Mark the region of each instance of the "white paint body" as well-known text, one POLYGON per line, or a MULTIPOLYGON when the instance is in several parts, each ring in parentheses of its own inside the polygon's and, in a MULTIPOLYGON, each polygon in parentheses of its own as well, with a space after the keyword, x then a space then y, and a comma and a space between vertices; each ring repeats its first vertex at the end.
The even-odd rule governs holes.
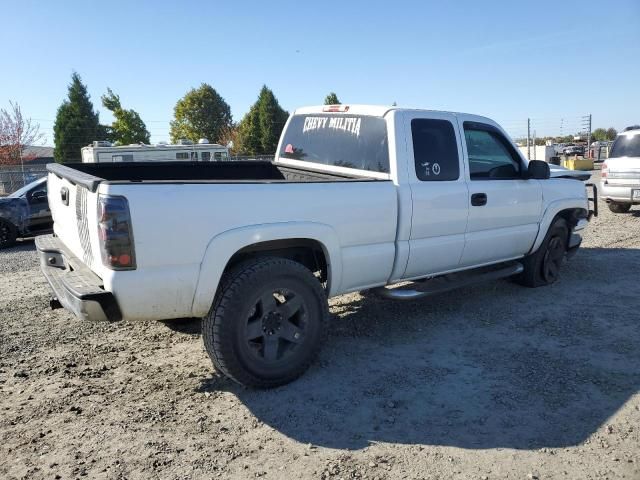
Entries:
MULTIPOLYGON (((88 193, 88 221, 93 259, 89 266, 104 282, 104 288, 114 294, 125 318, 132 320, 201 317, 209 311, 222 274, 230 258, 242 248, 260 242, 282 239, 313 239, 321 244, 328 262, 328 296, 520 258, 537 249, 556 213, 566 208, 589 209, 583 182, 567 179, 470 181, 462 122, 468 120, 499 126, 489 119, 472 115, 371 106, 351 106, 348 114, 380 116, 386 120, 388 134, 390 173, 376 173, 277 158, 276 164, 304 166, 329 172, 344 172, 380 180, 371 182, 273 183, 148 183, 100 183, 97 193, 88 193), (460 179, 449 182, 420 182, 415 173, 410 126, 412 118, 435 118, 450 120, 455 128, 460 160, 460 179), (130 271, 113 271, 101 264, 97 227, 97 194, 121 195, 127 198, 132 219, 137 269, 130 271), (470 207, 470 195, 480 189, 488 194, 489 202, 485 207, 470 207)), ((55 232, 72 252, 82 259, 82 248, 78 236, 74 209, 63 207, 55 196, 50 196, 55 232)), ((58 192, 64 185, 71 191, 70 205, 74 205, 76 188, 69 182, 50 173, 49 192, 58 192)), ((322 112, 322 106, 298 109, 294 114, 322 112)))
MULTIPOLYGON (((608 201, 612 201, 617 203, 634 204, 640 204, 640 156, 623 156, 621 157, 611 157, 606 160, 603 167, 600 185, 600 191, 602 198, 608 201)), ((636 129, 619 133, 618 136, 631 137, 640 136, 640 130, 636 129)))

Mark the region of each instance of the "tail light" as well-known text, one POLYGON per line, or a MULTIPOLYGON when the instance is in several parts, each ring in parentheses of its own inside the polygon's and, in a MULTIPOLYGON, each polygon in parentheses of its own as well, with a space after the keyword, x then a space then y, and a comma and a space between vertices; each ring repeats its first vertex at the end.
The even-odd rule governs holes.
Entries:
POLYGON ((603 163, 601 169, 601 178, 607 178, 608 176, 608 165, 605 163, 603 163))
POLYGON ((114 270, 132 270, 136 268, 132 226, 127 199, 120 196, 99 195, 98 202, 98 230, 102 260, 104 265, 114 270))
POLYGON ((348 105, 343 105, 339 104, 341 105, 331 105, 323 107, 323 112, 346 112, 350 109, 348 105))

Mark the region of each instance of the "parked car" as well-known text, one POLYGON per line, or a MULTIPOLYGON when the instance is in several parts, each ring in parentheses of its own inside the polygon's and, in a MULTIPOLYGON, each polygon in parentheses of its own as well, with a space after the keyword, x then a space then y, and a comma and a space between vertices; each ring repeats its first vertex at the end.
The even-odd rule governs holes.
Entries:
POLYGON ((565 156, 569 156, 578 155, 583 156, 585 152, 585 150, 584 146, 580 145, 573 145, 566 147, 563 151, 563 152, 565 156))
POLYGON ((608 159, 602 164, 600 188, 603 196, 607 203, 610 210, 615 213, 627 213, 633 204, 640 204, 640 128, 633 128, 618 134, 611 148, 608 159))
POLYGON ((12 246, 18 238, 32 236, 52 231, 53 222, 47 199, 47 178, 44 177, 30 183, 7 197, 0 198, 0 248, 6 248, 12 246))
POLYGON ((548 163, 524 159, 502 128, 490 119, 474 115, 372 106, 337 106, 299 108, 289 119, 280 140, 275 162, 265 162, 49 165, 49 189, 56 236, 41 236, 36 240, 43 271, 54 292, 53 307, 64 306, 82 319, 135 320, 203 317, 204 346, 218 370, 243 385, 266 388, 288 383, 304 372, 316 356, 329 326, 327 297, 366 289, 392 299, 415 299, 471 283, 512 276, 532 288, 556 282, 563 259, 576 252, 591 214, 585 184, 570 178, 550 178, 548 163), (421 281, 393 289, 386 286, 416 280, 421 281))

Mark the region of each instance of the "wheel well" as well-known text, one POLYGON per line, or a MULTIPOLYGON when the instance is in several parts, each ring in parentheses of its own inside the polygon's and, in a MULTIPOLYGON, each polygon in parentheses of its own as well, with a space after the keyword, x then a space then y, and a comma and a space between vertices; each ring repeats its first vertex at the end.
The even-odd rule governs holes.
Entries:
POLYGON ((243 248, 234 254, 225 267, 225 272, 232 268, 239 263, 251 258, 262 257, 268 256, 286 258, 299 263, 303 265, 319 277, 320 281, 324 284, 328 283, 329 275, 329 265, 326 252, 322 244, 316 240, 301 238, 294 238, 261 242, 249 245, 243 248))
MULTIPOLYGON (((567 241, 569 241, 573 227, 575 227, 580 219, 587 218, 588 214, 587 210, 580 208, 574 208, 570 209, 566 209, 559 212, 556 216, 556 218, 563 218, 567 222, 568 230, 568 234, 567 241)), ((554 223, 552 221, 551 225, 554 223)))

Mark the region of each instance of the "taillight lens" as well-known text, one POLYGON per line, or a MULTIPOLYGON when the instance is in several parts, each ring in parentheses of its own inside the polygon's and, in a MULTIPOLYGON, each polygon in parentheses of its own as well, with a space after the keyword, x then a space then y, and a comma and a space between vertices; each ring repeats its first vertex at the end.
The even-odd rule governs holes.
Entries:
POLYGON ((99 195, 98 202, 98 230, 102 260, 104 265, 114 270, 131 270, 136 268, 132 227, 128 204, 126 198, 119 196, 99 195))
POLYGON ((603 163, 601 169, 601 178, 606 178, 608 175, 608 167, 606 163, 603 163))

